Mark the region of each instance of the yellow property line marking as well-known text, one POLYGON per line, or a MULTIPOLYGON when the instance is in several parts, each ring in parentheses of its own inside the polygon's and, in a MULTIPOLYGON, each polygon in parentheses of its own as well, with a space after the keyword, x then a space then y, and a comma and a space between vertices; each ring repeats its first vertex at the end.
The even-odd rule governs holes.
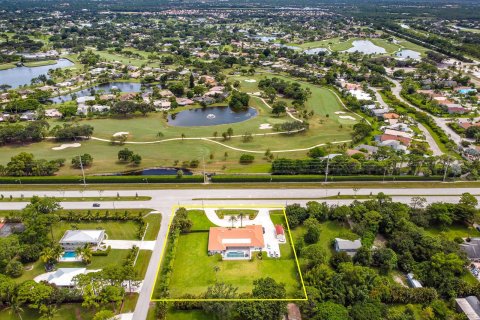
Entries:
POLYGON ((247 301, 307 301, 308 297, 296 251, 295 249, 291 232, 284 206, 276 204, 268 205, 214 205, 211 204, 207 205, 174 205, 172 208, 172 213, 169 221, 166 241, 164 241, 159 264, 150 296, 150 300, 156 302, 176 302, 174 301, 193 302, 211 301, 224 302, 247 301), (281 209, 284 215, 290 240, 290 244, 293 250, 294 257, 301 283, 304 296, 303 298, 293 298, 271 299, 256 299, 252 298, 238 299, 186 299, 172 298, 154 299, 153 297, 157 283, 158 277, 161 270, 166 248, 168 242, 172 223, 175 213, 179 208, 194 209, 202 209, 206 208, 225 209, 260 208, 277 209, 281 209))

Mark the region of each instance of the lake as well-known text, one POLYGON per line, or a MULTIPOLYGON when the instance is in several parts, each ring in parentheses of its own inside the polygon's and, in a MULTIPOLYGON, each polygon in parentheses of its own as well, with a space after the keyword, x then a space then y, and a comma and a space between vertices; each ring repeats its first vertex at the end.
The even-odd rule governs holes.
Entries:
POLYGON ((0 70, 0 84, 8 84, 13 88, 17 88, 23 85, 30 85, 32 79, 44 74, 44 75, 48 75, 48 70, 69 67, 75 64, 67 59, 60 59, 54 64, 45 66, 33 67, 25 67, 27 66, 17 67, 5 70, 0 70))
POLYGON ((184 175, 192 175, 193 173, 188 169, 183 168, 167 167, 163 167, 159 168, 151 168, 135 171, 125 172, 114 175, 126 175, 130 176, 135 175, 151 176, 162 175, 176 175, 178 171, 178 170, 182 170, 184 175))
POLYGON ((257 111, 253 107, 245 111, 235 112, 225 105, 224 107, 216 107, 200 108, 185 110, 168 116, 168 123, 173 126, 185 127, 194 126, 209 126, 233 123, 241 122, 257 116, 257 111))
POLYGON ((121 92, 127 93, 136 92, 141 92, 141 84, 132 82, 109 82, 111 83, 102 84, 75 92, 71 94, 67 94, 49 99, 55 103, 60 103, 72 100, 72 94, 75 94, 77 98, 80 97, 89 96, 93 95, 96 91, 102 90, 104 95, 110 93, 113 89, 117 89, 121 92))
POLYGON ((382 47, 380 47, 368 40, 356 40, 352 42, 353 47, 345 51, 351 53, 356 52, 360 52, 366 54, 381 54, 386 53, 386 50, 382 47))
POLYGON ((407 49, 403 49, 395 54, 397 57, 405 59, 409 59, 420 60, 421 56, 421 55, 419 52, 407 49))

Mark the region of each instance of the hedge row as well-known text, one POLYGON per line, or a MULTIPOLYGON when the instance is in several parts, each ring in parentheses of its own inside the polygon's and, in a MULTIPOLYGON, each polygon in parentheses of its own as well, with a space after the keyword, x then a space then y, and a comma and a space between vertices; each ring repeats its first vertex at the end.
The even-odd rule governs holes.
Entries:
MULTIPOLYGON (((203 182, 203 176, 200 175, 184 176, 180 178, 173 175, 165 175, 161 176, 90 176, 86 177, 86 184, 103 183, 146 183, 148 180, 148 183, 196 183, 203 182)), ((84 182, 81 176, 47 176, 45 177, 0 177, 0 184, 74 184, 79 184, 84 182)))
MULTIPOLYGON (((217 175, 212 177, 212 182, 220 183, 237 182, 325 182, 325 175, 217 175)), ((358 175, 354 176, 328 176, 328 182, 355 181, 441 181, 443 176, 430 176, 430 177, 406 175, 398 176, 369 175, 358 175)))

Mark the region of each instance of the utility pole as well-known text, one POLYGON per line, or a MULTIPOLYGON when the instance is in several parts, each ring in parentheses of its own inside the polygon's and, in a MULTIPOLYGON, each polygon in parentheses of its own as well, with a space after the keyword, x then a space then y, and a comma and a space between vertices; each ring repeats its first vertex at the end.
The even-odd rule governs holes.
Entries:
POLYGON ((329 155, 327 155, 327 162, 325 174, 325 183, 327 183, 328 179, 329 162, 329 155))
POLYGON ((79 154, 80 165, 82 173, 83 178, 83 182, 85 188, 86 187, 86 183, 84 171, 82 160, 80 155, 79 154))
POLYGON ((450 162, 450 157, 448 157, 447 160, 446 164, 443 178, 443 182, 447 181, 446 180, 446 177, 448 169, 450 162))
POLYGON ((203 162, 203 174, 204 184, 208 183, 207 182, 206 175, 206 169, 205 158, 206 157, 202 156, 203 162))

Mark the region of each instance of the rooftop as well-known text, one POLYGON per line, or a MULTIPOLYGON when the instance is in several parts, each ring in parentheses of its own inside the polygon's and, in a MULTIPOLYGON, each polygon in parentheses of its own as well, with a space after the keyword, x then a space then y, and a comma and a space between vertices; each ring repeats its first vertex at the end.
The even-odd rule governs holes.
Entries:
POLYGON ((103 230, 67 230, 64 235, 60 241, 60 243, 71 242, 87 243, 94 242, 98 242, 103 240, 104 235, 105 231, 103 230))
POLYGON ((213 227, 210 228, 209 236, 208 249, 210 251, 222 251, 227 249, 227 247, 264 247, 263 231, 261 225, 250 225, 243 228, 235 228, 213 227))

